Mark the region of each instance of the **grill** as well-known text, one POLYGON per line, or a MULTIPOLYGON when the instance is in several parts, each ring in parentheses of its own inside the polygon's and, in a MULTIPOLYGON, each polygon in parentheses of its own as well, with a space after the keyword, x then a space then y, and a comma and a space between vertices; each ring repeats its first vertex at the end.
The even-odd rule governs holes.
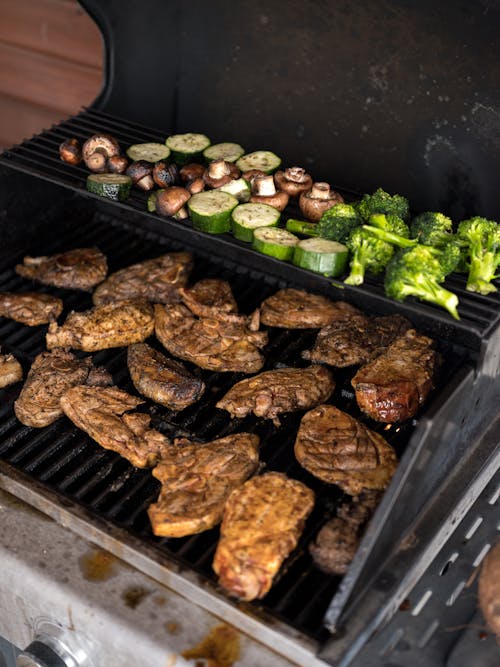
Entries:
MULTIPOLYGON (((298 664, 310 664, 314 653, 330 664, 351 664, 357 656, 372 635, 393 617, 399 605, 445 543, 448 536, 488 484, 489 497, 497 468, 495 436, 485 437, 485 419, 493 415, 499 398, 495 379, 499 349, 499 293, 483 296, 465 291, 464 277, 455 274, 445 285, 460 298, 458 322, 436 307, 410 300, 401 305, 386 298, 380 280, 368 277, 363 287, 352 287, 259 254, 228 235, 211 236, 195 231, 189 222, 166 221, 146 211, 146 194, 134 189, 126 203, 111 203, 85 192, 86 168, 64 165, 58 158, 58 145, 68 137, 84 140, 94 133, 107 132, 116 137, 122 147, 135 143, 164 140, 170 132, 154 129, 113 112, 121 79, 92 106, 0 155, 0 177, 5 185, 1 198, 0 219, 4 249, 0 254, 0 291, 24 291, 27 284, 12 269, 25 254, 42 255, 95 244, 107 256, 110 272, 164 252, 188 249, 196 255, 192 281, 205 277, 228 279, 241 310, 248 313, 281 287, 293 286, 344 299, 371 314, 403 313, 421 331, 435 338, 444 361, 438 385, 418 419, 387 427, 361 418, 350 384, 353 370, 336 371, 336 390, 331 402, 379 431, 396 449, 400 465, 363 539, 362 545, 345 578, 327 576, 314 567, 306 547, 344 498, 339 489, 319 482, 299 466, 291 453, 301 413, 285 415, 280 426, 252 417, 234 421, 213 406, 242 375, 213 373, 190 367, 208 386, 202 400, 178 414, 148 402, 144 407, 153 417, 153 426, 171 437, 183 436, 203 442, 238 431, 253 431, 261 437, 261 457, 267 470, 279 470, 307 484, 316 493, 317 501, 298 546, 284 564, 269 594, 261 602, 235 603, 218 588, 211 564, 218 538, 218 528, 178 540, 153 537, 145 509, 158 496, 159 484, 147 470, 135 469, 117 454, 102 449, 64 418, 39 431, 19 424, 11 408, 20 388, 15 385, 4 390, 0 408, 0 486, 122 558, 155 579, 164 582, 196 604, 226 618, 298 664), (443 499, 437 512, 436 497, 443 499)), ((299 352, 310 347, 317 332, 270 329, 264 370, 290 365, 304 365, 299 352)), ((27 328, 7 320, 0 322, 2 349, 18 357, 26 372, 35 356, 44 349, 46 327, 27 328)), ((117 385, 134 394, 126 365, 126 352, 119 348, 95 353, 95 363, 105 365, 117 385)), ((41 286, 40 290, 63 298, 66 312, 91 308, 90 295, 41 286)), ((340 188, 348 200, 356 194, 348 188, 340 188)), ((178 128, 179 120, 173 113, 170 128, 178 128)), ((120 42, 116 34, 110 45, 117 49, 120 42)))

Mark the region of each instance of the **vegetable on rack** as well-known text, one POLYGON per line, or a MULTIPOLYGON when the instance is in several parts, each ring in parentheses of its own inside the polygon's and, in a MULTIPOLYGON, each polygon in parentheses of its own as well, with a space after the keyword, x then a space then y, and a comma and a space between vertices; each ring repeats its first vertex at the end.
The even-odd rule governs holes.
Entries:
POLYGON ((140 189, 146 191, 150 191, 155 185, 152 174, 153 168, 153 164, 145 160, 141 160, 130 163, 125 173, 132 179, 132 184, 140 189))
POLYGON ((75 165, 79 164, 82 159, 82 152, 80 142, 75 138, 69 138, 60 144, 59 149, 59 153, 61 160, 70 164, 75 165))
POLYGON ((299 197, 301 193, 311 189, 313 184, 313 179, 303 168, 295 166, 286 169, 283 171, 277 171, 274 175, 274 179, 277 189, 286 192, 291 198, 295 198, 299 197))
POLYGON ((179 180, 179 171, 177 167, 174 163, 168 163, 163 160, 160 160, 154 164, 152 171, 152 176, 156 185, 161 188, 165 188, 177 184, 179 180))
POLYGON ((133 144, 127 148, 126 153, 130 160, 135 161, 143 160, 154 163, 167 159, 170 155, 170 150, 164 143, 152 142, 133 144))
POLYGON ((239 178, 241 172, 234 163, 226 161, 223 159, 212 160, 204 172, 202 177, 207 187, 214 189, 218 188, 227 184, 233 180, 239 178))
POLYGON ((384 241, 396 246, 406 248, 415 246, 419 241, 409 238, 410 232, 408 225, 398 216, 393 214, 375 213, 370 216, 368 220, 368 224, 363 225, 363 228, 382 241, 384 241))
POLYGON ((238 167, 245 178, 245 172, 256 169, 268 174, 273 174, 278 169, 281 164, 281 159, 273 152, 266 150, 258 150, 244 155, 236 161, 236 166, 238 167))
POLYGON ((187 204, 194 229, 212 234, 217 234, 230 231, 231 225, 231 214, 233 210, 238 204, 238 200, 233 195, 217 190, 209 190, 192 195, 187 204))
POLYGON ((86 187, 88 191, 99 196, 118 201, 124 201, 128 198, 132 184, 132 179, 128 176, 124 174, 102 173, 100 174, 90 174, 86 180, 86 187))
POLYGON ((309 238, 301 241, 294 247, 293 263, 297 266, 331 277, 337 277, 343 274, 347 265, 348 255, 348 247, 335 241, 319 238, 309 238))
POLYGON ((359 214, 367 221, 373 213, 380 213, 396 215, 405 221, 409 220, 409 204, 407 199, 403 196, 398 194, 390 195, 381 188, 378 188, 373 194, 364 194, 361 200, 356 204, 356 208, 359 214))
POLYGON ((128 165, 128 160, 126 156, 121 155, 112 156, 107 159, 107 168, 108 172, 121 174, 126 172, 128 165))
POLYGON ((203 151, 211 145, 210 139, 206 135, 198 133, 185 133, 172 135, 167 138, 165 142, 166 146, 170 149, 172 161, 179 165, 184 165, 191 162, 203 161, 203 151))
POLYGON ((222 159, 228 162, 234 162, 244 155, 245 152, 243 147, 237 143, 229 142, 224 142, 222 143, 214 144, 210 146, 203 151, 203 155, 206 161, 210 162, 214 160, 222 159))
POLYGON ((243 178, 237 178, 218 188, 223 192, 228 193, 236 197, 240 203, 245 203, 249 201, 251 194, 251 190, 249 182, 243 178))
POLYGON ((254 231, 252 245, 253 248, 259 252, 284 261, 288 261, 292 259, 294 255, 294 248, 299 242, 298 237, 283 229, 275 227, 260 227, 254 231))
POLYGON ((339 193, 331 189, 329 184, 324 182, 318 182, 313 184, 311 189, 300 194, 299 201, 299 207, 303 215, 309 220, 313 222, 318 222, 325 211, 339 203, 343 203, 344 199, 339 193))
POLYGON ((497 287, 491 281, 498 276, 498 269, 500 265, 500 226, 497 222, 478 216, 460 221, 457 231, 457 236, 462 245, 468 270, 466 289, 484 295, 497 291, 497 287))
POLYGON ((185 219, 188 215, 185 205, 191 197, 190 193, 184 188, 177 186, 172 186, 158 191, 155 201, 155 209, 158 214, 165 217, 173 217, 178 220, 181 219, 185 219))
POLYGON ((262 227, 275 227, 278 225, 281 215, 279 211, 274 207, 260 203, 247 203, 236 206, 233 210, 231 216, 233 234, 237 239, 247 242, 252 242, 255 230, 262 227))
POLYGON ((82 157, 87 167, 92 171, 99 173, 104 173, 107 169, 107 160, 110 158, 120 154, 120 147, 118 141, 112 136, 108 134, 102 133, 100 134, 95 134, 85 141, 82 147, 82 157))
POLYGON ((288 203, 289 199, 289 195, 283 191, 277 191, 275 185, 274 180, 272 175, 265 175, 263 176, 255 176, 251 182, 251 191, 250 202, 266 204, 275 208, 280 212, 284 210, 288 203))
POLYGON ((344 282, 350 285, 360 285, 364 282, 365 274, 368 271, 375 274, 383 272, 388 263, 394 254, 394 247, 389 243, 374 236, 362 226, 353 229, 347 240, 346 244, 351 252, 350 261, 350 272, 344 282))

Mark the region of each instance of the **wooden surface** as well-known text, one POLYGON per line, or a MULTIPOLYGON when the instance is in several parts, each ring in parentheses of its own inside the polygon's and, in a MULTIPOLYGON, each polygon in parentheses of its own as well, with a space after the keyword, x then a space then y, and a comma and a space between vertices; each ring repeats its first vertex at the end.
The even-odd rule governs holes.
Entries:
POLYGON ((0 0, 0 149, 8 147, 75 113, 84 105, 91 104, 100 92, 103 82, 102 66, 103 58, 102 38, 95 24, 75 0, 0 0))

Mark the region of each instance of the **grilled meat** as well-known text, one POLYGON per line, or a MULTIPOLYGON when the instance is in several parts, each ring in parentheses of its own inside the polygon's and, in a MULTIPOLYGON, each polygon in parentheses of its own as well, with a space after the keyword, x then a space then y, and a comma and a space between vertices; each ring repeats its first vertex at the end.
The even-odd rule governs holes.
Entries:
POLYGON ((335 367, 343 367, 362 364, 367 362, 383 353, 392 342, 412 327, 411 323, 400 315, 395 315, 376 317, 368 317, 360 313, 348 319, 337 321, 321 329, 317 336, 313 349, 302 353, 303 358, 316 362, 326 363, 335 367))
POLYGON ((227 281, 216 279, 204 279, 199 281, 189 288, 183 288, 179 289, 180 296, 184 304, 190 309, 192 313, 200 317, 215 318, 223 317, 229 314, 237 314, 238 307, 233 295, 231 287, 227 281))
POLYGON ((142 403, 143 401, 115 387, 91 387, 83 385, 77 385, 67 390, 60 399, 61 408, 67 417, 80 429, 84 431, 102 447, 117 452, 137 467, 146 467, 156 465, 170 445, 169 441, 164 435, 150 427, 150 416, 143 413, 127 413, 142 403))
POLYGON ((280 413, 307 409, 324 402, 330 397, 334 390, 335 384, 332 374, 327 368, 319 365, 314 365, 307 368, 284 368, 264 372, 236 383, 215 406, 226 410, 234 417, 243 418, 252 412, 258 417, 262 417, 275 420, 280 413))
POLYGON ((154 533, 161 536, 178 537, 199 533, 213 527, 221 521, 225 502, 231 491, 239 486, 257 470, 259 459, 259 437, 248 432, 224 437, 205 444, 193 443, 185 439, 179 439, 162 454, 162 459, 154 469, 152 474, 163 483, 158 500, 148 508, 148 513, 154 533))
POLYGON ((261 303, 260 316, 261 322, 267 326, 296 329, 309 328, 321 328, 333 322, 346 320, 361 312, 356 308, 342 301, 334 302, 323 296, 292 288, 286 288, 279 291, 261 303))
POLYGON ((29 326, 37 326, 56 320, 63 310, 63 303, 61 299, 46 294, 29 292, 19 293, 0 292, 0 316, 9 318, 16 321, 29 326))
POLYGON ((134 343, 143 341, 154 332, 154 315, 152 306, 146 301, 137 299, 99 306, 83 312, 71 312, 63 325, 59 326, 55 323, 50 323, 46 339, 47 348, 52 349, 58 347, 78 349, 89 352, 115 347, 124 346, 134 343))
POLYGON ((103 369, 97 369, 93 366, 91 357, 79 359, 70 352, 55 348, 52 352, 43 352, 36 357, 29 371, 24 385, 14 405, 14 410, 19 421, 25 425, 33 427, 43 427, 52 423, 60 417, 63 413, 60 403, 60 397, 71 387, 83 383, 91 384, 108 385, 112 384, 112 377, 103 369))
POLYGON ((198 400, 205 390, 204 383, 190 374, 186 368, 178 361, 170 359, 145 343, 137 343, 128 347, 127 362, 130 374, 135 387, 140 393, 158 403, 174 410, 181 410, 198 400))
POLYGON ((15 270, 21 276, 49 285, 58 287, 90 291, 106 277, 107 271, 107 259, 97 248, 79 248, 48 256, 32 257, 28 256, 24 257, 23 264, 16 265, 15 270))
POLYGON ((339 509, 336 516, 325 523, 318 533, 314 542, 310 543, 309 550, 316 566, 325 573, 341 575, 345 573, 356 553, 363 533, 382 496, 381 491, 366 491, 357 496, 353 497, 350 501, 342 504, 339 509))
POLYGON ((269 472, 250 479, 232 492, 226 503, 221 528, 221 534, 214 558, 213 567, 223 588, 232 595, 243 600, 261 599, 269 590, 275 576, 285 559, 296 546, 304 527, 305 521, 314 506, 314 493, 307 486, 280 473, 269 472))
POLYGON ((301 420, 294 447, 296 458, 303 467, 316 477, 328 483, 336 484, 350 495, 356 495, 366 489, 384 489, 389 482, 397 466, 396 453, 380 434, 372 431, 359 421, 331 405, 321 405, 307 412, 301 420))
POLYGON ((182 304, 166 306, 155 304, 155 332, 158 339, 171 354, 184 360, 192 362, 204 369, 221 372, 238 372, 251 373, 259 371, 263 366, 264 358, 259 349, 267 344, 267 333, 249 330, 246 326, 236 322, 226 322, 210 318, 197 318, 182 304))
POLYGON ((193 258, 190 252, 178 252, 165 254, 156 258, 143 261, 122 269, 110 275, 93 293, 93 304, 99 305, 137 298, 141 298, 154 303, 171 303, 180 301, 179 288, 185 286, 193 266, 193 258))
POLYGON ((17 382, 21 380, 23 376, 23 371, 21 365, 12 354, 0 354, 0 388, 3 388, 9 385, 17 382))
POLYGON ((411 329, 389 346, 385 352, 374 360, 361 367, 352 379, 358 405, 363 412, 376 421, 392 423, 403 421, 414 416, 433 387, 434 378, 439 360, 437 352, 433 348, 435 341, 411 329))

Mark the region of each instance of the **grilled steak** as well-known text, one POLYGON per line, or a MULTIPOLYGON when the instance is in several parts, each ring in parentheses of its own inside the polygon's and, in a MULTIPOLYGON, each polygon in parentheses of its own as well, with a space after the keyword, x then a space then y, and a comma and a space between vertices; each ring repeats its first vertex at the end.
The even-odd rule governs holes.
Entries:
POLYGON ((305 521, 314 506, 314 492, 305 485, 278 472, 270 472, 250 479, 232 492, 226 503, 221 528, 221 533, 214 558, 213 568, 219 578, 219 583, 231 595, 244 600, 260 599, 268 592, 278 571, 284 560, 296 546, 304 527, 305 521))
POLYGON ((199 399, 205 389, 204 383, 190 374, 186 368, 178 361, 170 359, 145 343, 137 343, 128 347, 127 362, 130 374, 135 387, 140 393, 156 402, 174 410, 181 410, 199 399))
POLYGON ((296 457, 300 464, 312 474, 325 482, 336 484, 350 495, 356 495, 366 489, 385 489, 398 465, 394 449, 377 433, 372 431, 359 421, 331 405, 321 405, 307 412, 302 419, 297 435, 294 448, 296 457))
POLYGON ((0 354, 0 388, 3 388, 9 385, 17 382, 21 380, 23 376, 23 371, 20 364, 12 354, 0 354))
POLYGON ((102 447, 117 452, 137 467, 146 467, 155 465, 170 445, 169 440, 164 435, 150 427, 150 416, 143 413, 127 413, 142 403, 143 401, 115 387, 91 387, 83 385, 77 385, 67 390, 60 399, 60 404, 66 416, 80 429, 84 431, 102 447))
POLYGON ((14 404, 14 410, 19 421, 25 425, 33 427, 43 427, 52 423, 60 417, 63 413, 60 403, 60 398, 70 387, 80 384, 93 384, 108 385, 112 384, 112 377, 103 369, 97 369, 93 367, 91 358, 78 359, 71 352, 58 349, 51 352, 43 352, 36 357, 29 371, 24 385, 19 396, 14 404))
POLYGON ((286 288, 279 291, 261 303, 260 316, 262 324, 275 327, 298 329, 307 328, 321 328, 335 321, 341 321, 361 312, 354 307, 342 301, 334 302, 323 296, 292 288, 286 288))
POLYGON ((161 536, 178 537, 199 533, 213 527, 221 521, 225 502, 231 491, 239 486, 257 470, 259 459, 258 449, 259 441, 258 436, 246 433, 227 436, 205 444, 197 444, 184 439, 179 439, 162 454, 162 459, 154 469, 152 474, 163 483, 158 500, 148 508, 148 513, 154 533, 161 536))
POLYGON ((309 550, 316 566, 325 573, 341 575, 345 573, 356 553, 364 530, 372 515, 382 495, 381 491, 366 491, 342 504, 339 509, 336 516, 328 521, 319 531, 314 542, 310 543, 309 550))
POLYGON ((231 287, 227 281, 216 279, 202 279, 189 288, 179 288, 179 294, 184 304, 190 309, 192 313, 200 317, 216 318, 223 317, 228 314, 237 314, 238 307, 233 295, 231 287))
POLYGON ((61 299, 46 294, 29 292, 19 293, 14 293, 0 292, 0 315, 29 326, 38 326, 56 320, 63 310, 63 303, 61 299))
POLYGON ((52 349, 57 347, 72 348, 90 352, 114 347, 125 346, 134 343, 143 341, 154 332, 154 315, 152 306, 144 300, 131 300, 96 307, 84 312, 71 312, 63 325, 59 326, 55 323, 50 323, 46 339, 47 348, 52 349))
POLYGON ((151 302, 160 303, 171 303, 180 301, 179 288, 185 286, 193 266, 193 257, 189 252, 166 253, 153 259, 143 261, 122 269, 110 275, 93 293, 93 302, 96 306, 130 299, 141 298, 151 302))
POLYGON ((258 417, 274 419, 281 413, 306 409, 324 402, 330 397, 334 390, 335 384, 332 374, 327 368, 319 365, 314 365, 307 368, 284 368, 264 372, 236 383, 215 406, 226 410, 234 417, 243 418, 252 412, 258 417))
POLYGON ((239 372, 250 373, 259 371, 263 366, 264 358, 259 349, 265 346, 267 342, 266 332, 250 331, 245 325, 235 322, 226 322, 210 318, 197 318, 182 304, 166 306, 155 304, 155 334, 163 345, 172 355, 191 362, 205 369, 222 372, 239 372))
POLYGON ((376 421, 392 423, 403 421, 414 416, 432 388, 439 358, 437 352, 433 349, 434 341, 411 330, 388 347, 385 353, 360 368, 352 380, 357 402, 362 411, 376 421))
POLYGON ((32 257, 28 256, 24 257, 23 262, 15 267, 16 272, 23 277, 58 287, 90 291, 106 277, 107 271, 107 259, 97 248, 80 248, 48 256, 32 257))
POLYGON ((326 363, 335 367, 343 367, 362 364, 367 362, 383 353, 392 342, 412 327, 411 323, 403 317, 398 315, 375 317, 368 317, 362 314, 357 314, 348 319, 337 321, 321 329, 317 336, 313 349, 302 353, 303 358, 316 362, 326 363))

